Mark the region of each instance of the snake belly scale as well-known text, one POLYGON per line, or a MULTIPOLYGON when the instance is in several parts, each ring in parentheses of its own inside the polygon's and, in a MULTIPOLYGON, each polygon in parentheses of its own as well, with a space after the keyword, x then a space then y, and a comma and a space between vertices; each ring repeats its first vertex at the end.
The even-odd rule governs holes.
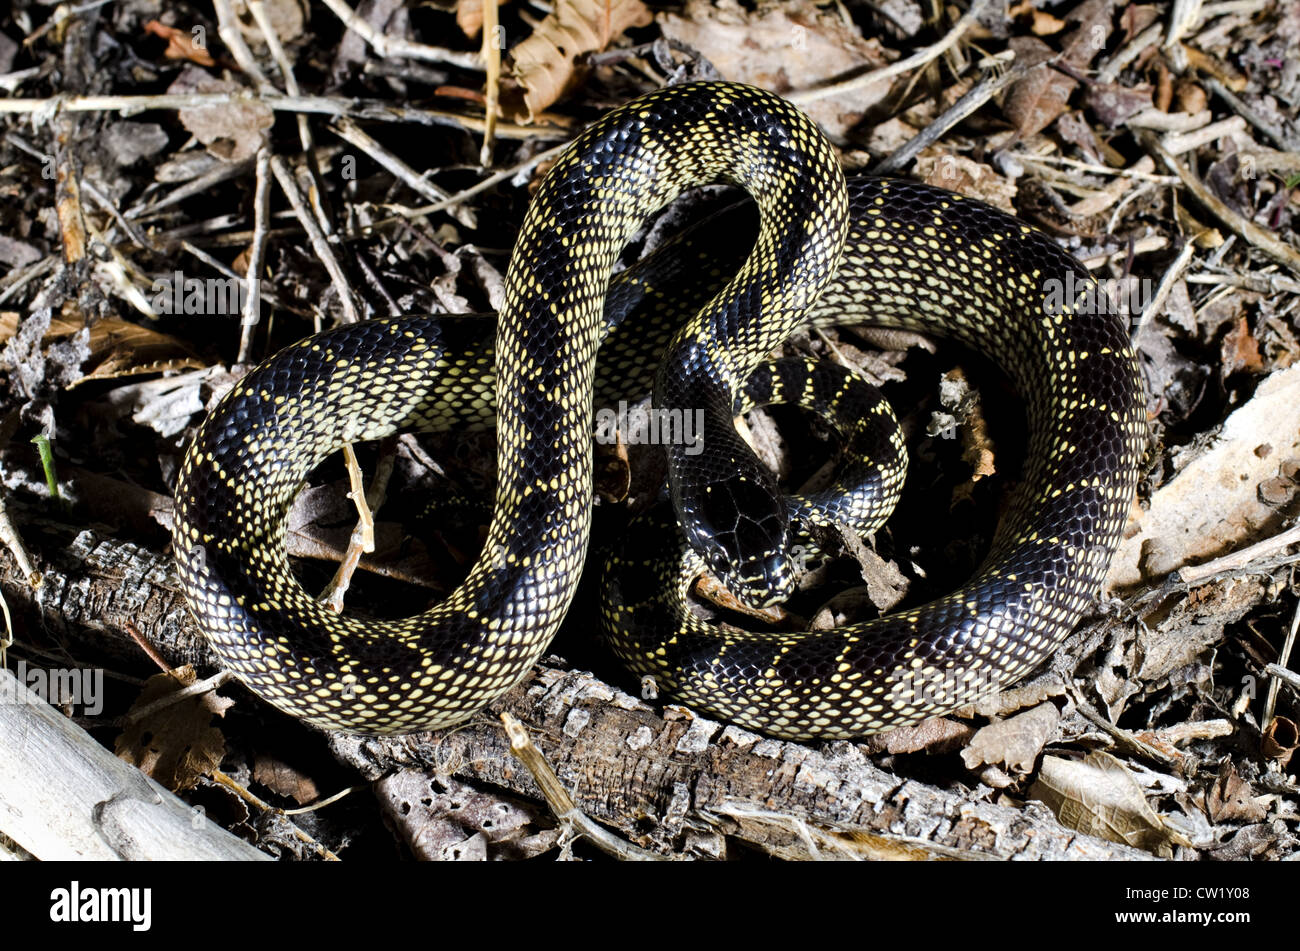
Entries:
POLYGON ((228 667, 272 705, 324 727, 370 733, 406 732, 461 723, 519 681, 548 646, 572 600, 586 554, 591 508, 591 406, 597 351, 607 331, 601 312, 616 255, 648 216, 688 186, 722 180, 744 186, 760 207, 759 240, 736 276, 673 338, 678 349, 693 339, 739 383, 808 316, 824 321, 863 320, 954 337, 999 362, 1027 400, 1030 437, 1024 479, 982 570, 966 587, 930 605, 849 629, 744 639, 691 622, 677 595, 690 559, 672 558, 660 570, 661 588, 605 609, 605 624, 618 654, 681 699, 744 726, 788 738, 855 736, 944 712, 1009 683, 1043 660, 1076 623, 1106 571, 1135 489, 1146 430, 1141 384, 1122 324, 1110 315, 1044 305, 1049 281, 1088 275, 1047 238, 1006 215, 943 191, 901 182, 859 181, 846 188, 833 153, 811 121, 777 96, 729 82, 672 87, 631 102, 590 127, 556 163, 530 206, 510 263, 490 372, 481 354, 466 356, 436 320, 377 320, 318 335, 285 350, 245 377, 202 424, 177 476, 175 550, 182 586, 198 623, 228 667), (498 435, 498 495, 483 551, 464 583, 432 611, 397 622, 334 615, 293 580, 283 543, 288 507, 307 473, 336 447, 405 429, 440 428, 466 417, 485 426, 495 417, 498 435))

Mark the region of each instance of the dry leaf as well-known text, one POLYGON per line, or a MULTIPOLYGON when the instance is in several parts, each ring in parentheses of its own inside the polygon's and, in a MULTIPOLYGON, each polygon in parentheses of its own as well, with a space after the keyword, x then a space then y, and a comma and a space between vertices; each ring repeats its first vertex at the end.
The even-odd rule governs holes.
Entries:
POLYGON ((1231 762, 1225 762, 1218 777, 1207 792, 1206 801, 1206 811, 1213 822, 1234 821, 1244 821, 1257 822, 1263 820, 1268 814, 1267 806, 1255 800, 1253 788, 1238 775, 1231 762))
POLYGON ((1054 703, 1046 702, 1003 721, 993 723, 980 729, 961 753, 962 759, 968 769, 974 770, 985 764, 1006 767, 1015 772, 1027 774, 1032 770, 1039 755, 1047 743, 1054 737, 1059 719, 1059 712, 1054 703))
POLYGON ((1052 35, 1061 31, 1066 25, 1065 21, 1061 20, 1047 12, 1035 10, 1032 13, 1032 22, 1031 29, 1034 34, 1038 36, 1052 35))
POLYGON ((1011 214, 1016 213, 1013 203, 1017 190, 1015 183, 1000 175, 987 165, 975 161, 963 155, 950 154, 939 148, 931 148, 922 152, 916 160, 916 172, 925 183, 951 190, 986 202, 1011 214))
POLYGON ((1279 513, 1258 497, 1257 486, 1278 474, 1279 464, 1300 455, 1300 366, 1273 373, 1261 382, 1250 400, 1231 414, 1203 453, 1184 465, 1176 476, 1154 493, 1137 531, 1122 540, 1105 584, 1109 590, 1125 589, 1141 582, 1144 576, 1163 576, 1179 568, 1203 562, 1242 547, 1273 531, 1279 513))
POLYGON ((1246 318, 1242 316, 1234 325, 1225 336, 1222 345, 1221 374, 1225 378, 1235 372, 1244 371, 1258 373, 1263 371, 1264 365, 1258 341, 1252 333, 1246 318))
POLYGON ((132 714, 196 682, 193 668, 187 665, 171 672, 158 674, 149 679, 127 715, 128 725, 115 741, 115 755, 134 765, 169 789, 176 791, 192 788, 201 777, 209 775, 219 766, 225 752, 224 740, 220 730, 211 724, 213 715, 222 716, 234 701, 210 691, 162 706, 137 721, 131 722, 132 714))
POLYGON ((1021 137, 1029 137, 1045 128, 1065 112, 1069 97, 1077 84, 1074 80, 1049 66, 1046 61, 1054 57, 1054 51, 1045 42, 1034 37, 1020 36, 1009 39, 1009 45, 1016 55, 1016 62, 1030 68, 1024 76, 1013 83, 1006 97, 1003 110, 1009 121, 1013 123, 1021 137))
POLYGON ((557 0, 554 12, 545 18, 530 36, 511 51, 512 73, 522 90, 529 120, 556 101, 579 81, 575 60, 583 54, 602 50, 615 38, 631 27, 649 25, 652 14, 640 0, 557 0))
POLYGON ((145 31, 168 41, 168 48, 163 52, 166 59, 184 59, 206 67, 212 67, 217 65, 204 46, 197 45, 192 34, 183 30, 165 25, 156 20, 149 20, 144 27, 145 31))
POLYGON ((1152 107, 1153 88, 1147 83, 1132 87, 1108 83, 1094 83, 1088 87, 1086 98, 1088 106, 1092 112, 1103 124, 1112 129, 1120 127, 1131 117, 1152 107))
MULTIPOLYGON (((274 124, 274 114, 269 106, 252 99, 227 103, 182 109, 177 113, 182 125, 202 143, 211 154, 230 162, 239 162, 253 157, 267 139, 267 130, 274 124)), ((244 91, 237 84, 213 78, 193 67, 187 67, 166 91, 172 94, 205 93, 238 93, 244 91)))
POLYGON ((1080 70, 1086 69, 1101 52, 1106 49, 1111 29, 1115 0, 1085 0, 1069 12, 1067 23, 1076 24, 1075 29, 1063 40, 1062 47, 1063 61, 1080 70))
POLYGON ((973 727, 945 717, 931 717, 911 726, 895 728, 884 733, 866 737, 857 743, 866 753, 880 753, 899 754, 926 751, 934 753, 945 753, 960 747, 976 732, 973 727))
POLYGON ((253 778, 280 796, 291 798, 300 805, 306 805, 317 801, 320 797, 319 789, 310 777, 277 758, 270 756, 259 754, 254 759, 253 778))
MULTIPOLYGON (((483 0, 458 0, 456 7, 456 21, 466 36, 472 38, 478 35, 482 27, 483 19, 483 0)), ((497 0, 499 7, 509 0, 497 0)))
MULTIPOLYGON (((1016 62, 1030 68, 1027 74, 1012 85, 1004 104, 1004 111, 1010 121, 1014 123, 1021 137, 1028 137, 1044 129, 1064 112, 1069 98, 1078 83, 1046 62, 1054 56, 1052 48, 1035 36, 1011 37, 1008 44, 1016 54, 1016 62)), ((1085 0, 1066 17, 1075 27, 1062 41, 1061 62, 1083 71, 1106 46, 1114 0, 1085 0)))
MULTIPOLYGON (((307 4, 294 0, 261 0, 265 16, 283 46, 288 46, 302 34, 308 13, 307 4)), ((260 27, 249 11, 246 0, 235 0, 236 21, 243 36, 252 46, 259 47, 265 45, 265 38, 260 27)))
POLYGON ((1286 717, 1276 716, 1269 724, 1261 738, 1261 751, 1267 758, 1275 760, 1285 769, 1296 749, 1300 747, 1300 730, 1295 722, 1286 717))
MULTIPOLYGON (((794 89, 809 89, 833 78, 863 72, 885 65, 887 59, 881 44, 875 39, 864 39, 859 29, 829 9, 822 9, 810 0, 763 0, 753 9, 734 0, 689 0, 681 11, 661 14, 658 21, 665 37, 697 49, 726 79, 754 84, 783 95, 794 89)), ((885 81, 805 105, 806 112, 834 139, 841 139, 877 104, 889 94, 891 82, 885 81)))
POLYGON ((1063 697, 1066 692, 1065 686, 1059 682, 1036 681, 996 693, 955 710, 951 715, 960 718, 966 719, 978 716, 1003 718, 1053 697, 1063 697))
MULTIPOLYGON (((89 357, 82 367, 94 367, 87 374, 69 385, 75 386, 87 381, 184 369, 200 369, 204 365, 177 339, 118 318, 105 318, 89 328, 89 357)), ((53 319, 42 341, 47 343, 79 333, 83 328, 81 321, 61 317, 53 319)), ((7 312, 0 315, 0 342, 7 341, 17 330, 17 314, 7 312)))
POLYGON ((1146 801, 1142 788, 1119 760, 1103 752, 1093 752, 1080 762, 1053 756, 1044 756, 1038 780, 1031 787, 1029 795, 1047 804, 1061 824, 1077 831, 1147 851, 1162 857, 1172 857, 1174 844, 1187 844, 1180 835, 1168 827, 1146 801))

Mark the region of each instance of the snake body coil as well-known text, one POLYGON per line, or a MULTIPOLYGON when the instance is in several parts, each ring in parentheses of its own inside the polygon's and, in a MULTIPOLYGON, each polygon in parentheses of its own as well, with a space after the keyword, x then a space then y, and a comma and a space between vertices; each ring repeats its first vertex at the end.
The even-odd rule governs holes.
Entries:
MULTIPOLYGON (((939 602, 858 628, 741 641, 726 633, 651 617, 663 600, 652 592, 606 611, 618 652, 689 702, 773 736, 856 736, 946 710, 1008 683, 1042 660, 1076 622, 1107 568, 1135 487, 1145 425, 1135 362, 1118 321, 1108 315, 1045 307, 1050 281, 1087 274, 1043 235, 985 206, 939 190, 895 182, 856 182, 847 194, 832 152, 809 120, 778 97, 734 83, 677 86, 636 100, 590 127, 556 163, 530 207, 511 261, 494 351, 460 349, 450 325, 433 320, 378 320, 320 334, 282 352, 245 377, 202 424, 178 474, 175 548, 181 582, 198 622, 227 665, 255 691, 279 708, 325 727, 375 733, 430 729, 461 722, 519 681, 548 645, 571 603, 585 557, 591 510, 591 409, 597 350, 607 330, 601 312, 616 255, 648 215, 691 185, 723 180, 746 187, 760 208, 759 242, 737 275, 668 343, 679 362, 729 393, 796 327, 824 285, 814 317, 844 307, 844 316, 955 337, 998 361, 1029 401, 1030 444, 1024 482, 985 566, 968 586, 939 602), (482 554, 462 586, 430 612, 402 621, 365 621, 329 612, 293 580, 283 545, 288 508, 303 479, 324 456, 342 445, 412 428, 441 428, 466 417, 485 426, 496 416, 499 488, 482 554)), ((669 592, 680 582, 676 567, 662 578, 669 592)))

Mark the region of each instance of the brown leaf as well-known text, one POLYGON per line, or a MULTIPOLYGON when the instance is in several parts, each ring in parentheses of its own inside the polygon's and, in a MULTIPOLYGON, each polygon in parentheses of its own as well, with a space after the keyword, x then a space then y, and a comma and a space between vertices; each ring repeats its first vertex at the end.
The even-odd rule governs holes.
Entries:
POLYGON ((1031 136, 1045 128, 1065 112, 1069 97, 1077 84, 1074 80, 1049 66, 1046 61, 1055 54, 1045 42, 1034 37, 1012 37, 1009 44, 1016 54, 1016 62, 1030 67, 1025 75, 1011 86, 1002 109, 1022 138, 1031 136))
POLYGON ((1253 335, 1246 318, 1242 315, 1225 336, 1222 345, 1222 373, 1225 378, 1235 372, 1244 371, 1255 373, 1263 372, 1264 366, 1257 339, 1253 335))
POLYGON ((222 716, 234 701, 210 691, 161 706, 137 720, 132 720, 132 713, 141 710, 195 682, 196 678, 193 668, 187 665, 168 673, 161 673, 150 678, 127 714, 128 725, 115 741, 115 755, 134 765, 166 787, 174 791, 192 788, 202 776, 210 775, 219 765, 226 752, 222 732, 212 724, 213 715, 222 716))
POLYGON ((890 754, 899 754, 926 751, 937 753, 949 752, 963 745, 976 732, 971 726, 943 717, 932 717, 912 726, 901 727, 864 738, 858 745, 867 753, 886 752, 890 754))
MULTIPOLYGON (((456 7, 456 21, 466 36, 471 38, 478 35, 482 27, 484 17, 483 10, 483 0, 458 0, 456 7)), ((509 0, 497 0, 499 7, 509 0)))
POLYGON ((1149 4, 1143 5, 1129 4, 1124 10, 1120 18, 1120 26, 1122 34, 1118 41, 1117 46, 1122 46, 1127 44, 1150 25, 1163 17, 1164 8, 1149 4))
MULTIPOLYGON (((178 339, 118 318, 105 318, 89 328, 90 355, 83 367, 94 369, 70 385, 75 386, 87 381, 184 369, 200 369, 204 366, 178 339)), ((48 343, 77 334, 84 328, 80 320, 58 317, 53 319, 42 341, 48 343)), ((6 341, 16 332, 18 315, 11 312, 0 313, 0 342, 6 341)))
MULTIPOLYGON (((274 113, 268 105, 252 100, 246 100, 182 109, 177 113, 182 125, 202 143, 212 155, 230 162, 238 162, 251 158, 267 140, 267 132, 274 123, 274 113)), ((168 93, 241 93, 243 88, 229 81, 215 79, 192 67, 188 67, 168 88, 168 93)))
MULTIPOLYGON (((656 18, 665 37, 697 49, 726 79, 756 85, 780 94, 799 89, 809 89, 836 78, 867 72, 889 62, 883 46, 875 37, 865 38, 856 24, 841 17, 834 9, 810 0, 759 0, 755 3, 732 0, 689 0, 656 18)), ((886 80, 801 106, 835 141, 842 138, 888 96, 893 84, 886 80)))
POLYGON ((1015 772, 1029 774, 1044 746, 1054 737, 1059 719, 1059 711, 1054 703, 1046 702, 1006 720, 989 724, 978 731, 961 755, 966 767, 973 770, 984 764, 1006 767, 1015 772))
POLYGON ((1265 730, 1261 739, 1261 750, 1267 758, 1276 760, 1283 769, 1287 766, 1296 749, 1300 747, 1300 730, 1295 722, 1286 717, 1276 716, 1265 730))
POLYGON ((1267 807, 1255 799, 1253 789, 1238 774, 1230 762, 1225 762, 1217 778, 1208 790, 1206 798, 1206 811, 1213 822, 1232 821, 1246 821, 1255 822, 1263 820, 1268 814, 1267 807))
POLYGON ((1017 192, 1016 184, 1001 175, 989 166, 962 155, 954 154, 935 148, 926 150, 917 157, 915 167, 917 173, 924 182, 984 201, 1012 214, 1016 213, 1013 202, 1017 192))
POLYGON ((1044 756, 1039 778, 1030 788, 1030 795, 1048 805, 1062 825, 1080 832, 1148 851, 1162 857, 1172 857, 1174 844, 1186 844, 1179 834, 1165 825, 1158 814, 1148 804, 1141 788, 1128 770, 1120 761, 1106 753, 1093 752, 1080 762, 1053 756, 1044 756))
POLYGON ((214 67, 216 63, 204 47, 196 45, 190 33, 183 30, 165 25, 156 20, 150 20, 144 25, 145 32, 167 40, 168 46, 164 53, 166 59, 184 59, 206 67, 214 67))
POLYGON ((306 805, 316 801, 321 797, 318 788, 310 777, 277 758, 258 753, 254 761, 253 778, 277 794, 294 800, 300 805, 306 805))
POLYGON ((1081 70, 1089 66, 1093 59, 1107 48, 1114 8, 1114 0, 1085 0, 1070 12, 1066 19, 1077 27, 1062 42, 1062 58, 1064 62, 1081 70))
POLYGON ((1153 105, 1153 88, 1147 84, 1131 87, 1109 83, 1094 83, 1088 87, 1086 98, 1087 104, 1095 116, 1109 128, 1117 128, 1122 125, 1131 117, 1153 105))
POLYGON ((511 51, 513 77, 522 89, 529 120, 556 101, 579 81, 575 60, 583 54, 603 50, 609 42, 630 27, 648 25, 652 19, 651 11, 639 0, 558 0, 552 13, 538 25, 533 34, 511 51))

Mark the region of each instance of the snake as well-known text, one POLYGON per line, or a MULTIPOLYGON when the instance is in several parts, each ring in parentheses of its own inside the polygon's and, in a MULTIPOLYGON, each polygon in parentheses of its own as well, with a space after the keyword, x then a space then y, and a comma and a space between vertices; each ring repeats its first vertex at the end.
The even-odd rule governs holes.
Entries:
MULTIPOLYGON (((546 650, 574 600, 592 529, 592 402, 599 379, 617 379, 650 337, 662 355, 653 374, 654 405, 705 413, 703 454, 669 446, 671 496, 681 531, 696 547, 648 566, 629 550, 614 556, 657 584, 623 586, 624 600, 601 610, 607 637, 627 664, 691 707, 770 736, 800 740, 860 736, 954 709, 1016 681, 1051 654, 1095 598, 1134 499, 1147 429, 1141 376, 1124 325, 1091 296, 1053 300, 1054 281, 1091 286, 1089 273, 1045 234, 980 202, 916 182, 845 178, 833 149, 813 120, 775 93, 728 81, 668 86, 630 101, 589 125, 553 164, 530 203, 509 261, 501 307, 485 343, 482 322, 412 317, 368 320, 319 333, 290 346, 245 375, 200 424, 178 470, 173 545, 180 583, 191 613, 221 661, 256 694, 280 710, 324 728, 375 735, 437 729, 465 722, 521 681, 546 650), (796 330, 817 320, 863 322, 947 336, 994 360, 1025 399, 1029 442, 1024 472, 981 568, 962 588, 932 603, 841 629, 755 635, 695 622, 681 605, 683 577, 701 565, 711 567, 749 603, 765 603, 791 589, 790 506, 733 426, 748 382, 796 330), (493 511, 481 552, 459 588, 422 615, 390 621, 336 613, 307 593, 293 576, 283 541, 292 500, 313 468, 338 447, 405 431, 456 426, 496 427, 497 477, 493 511), (656 212, 688 188, 720 181, 742 188, 758 209, 758 236, 746 255, 735 228, 710 239, 740 264, 730 276, 687 265, 673 278, 611 276, 624 246, 656 212), (693 314, 669 329, 620 334, 609 301, 628 298, 656 312, 674 297, 690 297, 693 314)), ((779 391, 817 391, 813 370, 767 370, 779 391)), ((834 403, 839 387, 826 384, 821 400, 834 403)))

